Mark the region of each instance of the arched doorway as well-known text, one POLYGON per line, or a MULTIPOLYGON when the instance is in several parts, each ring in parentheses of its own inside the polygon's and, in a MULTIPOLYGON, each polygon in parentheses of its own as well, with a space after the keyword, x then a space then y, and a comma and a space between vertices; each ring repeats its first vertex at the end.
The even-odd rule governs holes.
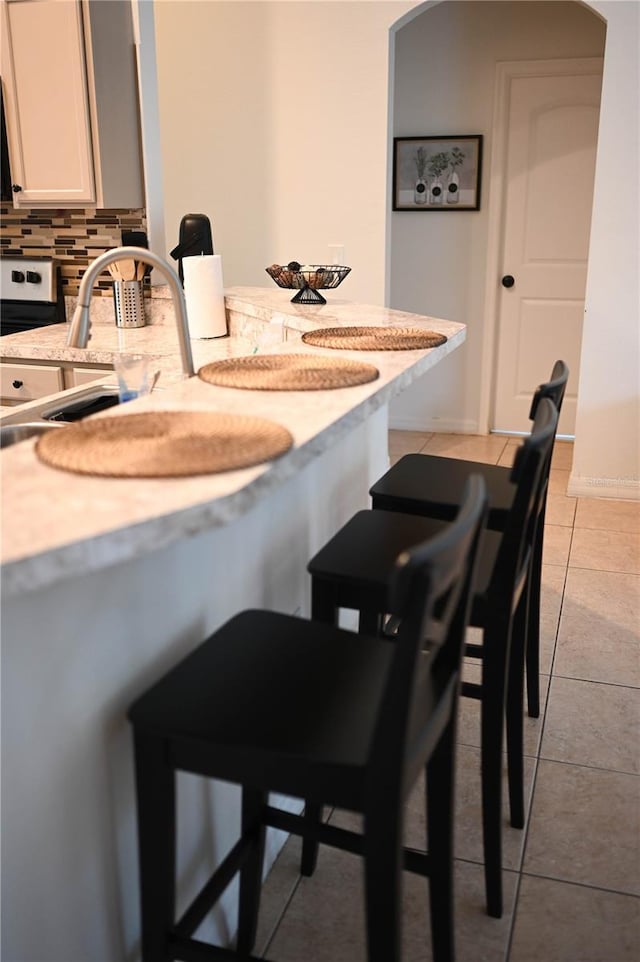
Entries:
MULTIPOLYGON (((408 393, 393 406, 392 423, 397 427, 431 430, 483 432, 492 427, 495 346, 499 338, 498 323, 504 198, 500 196, 504 171, 503 145, 497 142, 495 120, 497 63, 505 61, 600 58, 604 50, 605 26, 598 16, 580 3, 496 3, 489 2, 433 3, 409 15, 395 31, 392 61, 392 128, 395 136, 484 133, 485 153, 482 209, 477 212, 403 212, 392 215, 389 246, 388 299, 393 307, 461 320, 468 324, 468 343, 442 366, 430 383, 408 393)), ((539 373, 530 386, 524 377, 521 393, 529 395, 540 379, 539 373)), ((573 356, 579 358, 579 332, 573 356)), ((538 362, 530 368, 538 371, 538 362)))

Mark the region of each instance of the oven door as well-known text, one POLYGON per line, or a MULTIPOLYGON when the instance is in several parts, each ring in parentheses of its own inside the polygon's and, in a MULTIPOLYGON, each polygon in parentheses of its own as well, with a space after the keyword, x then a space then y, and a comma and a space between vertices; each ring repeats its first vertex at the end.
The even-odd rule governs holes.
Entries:
POLYGON ((0 324, 0 337, 12 334, 36 330, 51 326, 52 324, 61 322, 56 321, 52 321, 41 323, 35 322, 31 320, 20 319, 5 321, 3 318, 0 324))
POLYGON ((56 323, 61 323, 56 303, 44 302, 13 301, 7 300, 2 302, 0 310, 0 336, 38 329, 56 323))

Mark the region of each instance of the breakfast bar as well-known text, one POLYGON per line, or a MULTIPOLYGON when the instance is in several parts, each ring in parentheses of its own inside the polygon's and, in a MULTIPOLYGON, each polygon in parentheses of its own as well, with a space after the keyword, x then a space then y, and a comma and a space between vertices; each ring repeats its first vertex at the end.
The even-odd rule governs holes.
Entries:
MULTIPOLYGON (((368 505, 368 486, 387 469, 387 411, 389 401, 464 342, 464 324, 333 299, 327 306, 292 304, 285 291, 235 287, 225 293, 229 337, 191 341, 195 368, 231 357, 282 354, 336 357, 338 352, 302 343, 303 332, 356 325, 422 328, 446 336, 442 346, 421 350, 341 351, 339 356, 376 366, 379 377, 366 383, 326 390, 273 391, 223 387, 181 375, 170 315, 120 339, 112 321, 94 319, 88 349, 67 348, 62 329, 3 337, 3 358, 112 365, 118 351, 145 354, 160 375, 156 389, 148 396, 95 415, 95 419, 149 412, 214 412, 267 419, 291 433, 293 446, 275 459, 236 470, 182 477, 150 478, 94 477, 48 467, 36 456, 34 439, 6 448, 2 454, 2 656, 3 958, 33 962, 46 956, 50 962, 113 962, 138 958, 137 864, 133 772, 126 709, 139 693, 236 612, 253 606, 309 615, 306 561, 358 510, 368 505)), ((235 787, 186 776, 179 778, 178 876, 181 905, 201 886, 238 835, 239 815, 235 787)), ((230 887, 219 911, 202 925, 201 936, 222 942, 233 937, 235 888, 230 887)), ((275 831, 268 836, 267 866, 272 863, 284 839, 275 831)), ((300 800, 287 802, 298 811, 300 800)))

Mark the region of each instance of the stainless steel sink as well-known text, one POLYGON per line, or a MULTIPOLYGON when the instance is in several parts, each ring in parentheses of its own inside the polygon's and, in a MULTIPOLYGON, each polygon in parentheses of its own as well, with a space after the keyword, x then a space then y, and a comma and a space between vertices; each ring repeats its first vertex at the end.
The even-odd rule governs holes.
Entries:
POLYGON ((118 386, 106 384, 97 384, 79 390, 73 389, 54 399, 50 398, 44 400, 39 404, 30 404, 21 406, 1 419, 0 426, 18 425, 26 422, 55 424, 59 422, 63 424, 78 420, 119 403, 118 386))
POLYGON ((51 422, 58 422, 69 423, 78 421, 90 415, 120 404, 118 389, 101 386, 98 390, 94 388, 90 394, 81 396, 77 395, 73 398, 67 399, 64 403, 58 402, 42 411, 40 417, 44 420, 51 422))
POLYGON ((24 440, 38 436, 52 429, 64 427, 64 424, 59 422, 45 423, 39 421, 35 422, 26 422, 19 424, 4 425, 0 426, 0 448, 5 448, 24 440))

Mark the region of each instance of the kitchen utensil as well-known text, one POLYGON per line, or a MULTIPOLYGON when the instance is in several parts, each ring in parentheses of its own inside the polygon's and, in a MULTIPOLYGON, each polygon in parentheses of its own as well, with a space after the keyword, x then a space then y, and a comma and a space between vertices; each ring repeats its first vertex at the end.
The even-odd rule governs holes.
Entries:
POLYGON ((117 262, 120 270, 122 281, 132 281, 136 280, 136 261, 133 259, 124 259, 117 262))
POLYGON ((142 283, 136 279, 129 281, 114 281, 114 293, 116 324, 117 328, 139 328, 145 326, 145 321, 142 283))
POLYGON ((118 263, 108 265, 108 270, 113 280, 120 283, 123 279, 118 263))
POLYGON ((135 279, 141 281, 144 277, 147 269, 147 265, 140 261, 136 261, 136 274, 135 279))

